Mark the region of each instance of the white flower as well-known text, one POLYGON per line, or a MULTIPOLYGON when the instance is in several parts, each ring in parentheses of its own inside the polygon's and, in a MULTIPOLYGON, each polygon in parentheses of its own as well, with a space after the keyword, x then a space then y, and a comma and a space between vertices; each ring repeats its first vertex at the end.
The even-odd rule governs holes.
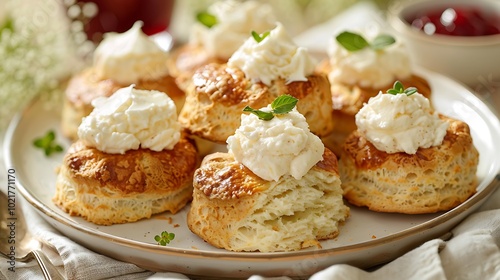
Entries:
POLYGON ((57 101, 61 100, 63 90, 61 81, 67 78, 82 65, 84 61, 78 61, 75 50, 69 35, 69 23, 65 14, 65 10, 59 1, 47 0, 34 1, 24 0, 2 1, 0 19, 0 129, 4 128, 16 112, 29 103, 34 97, 39 96, 49 104, 60 106, 57 101))

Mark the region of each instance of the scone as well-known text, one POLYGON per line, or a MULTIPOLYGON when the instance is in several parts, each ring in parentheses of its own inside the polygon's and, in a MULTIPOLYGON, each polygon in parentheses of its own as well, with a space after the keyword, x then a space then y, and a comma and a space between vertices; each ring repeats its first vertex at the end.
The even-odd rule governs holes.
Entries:
MULTIPOLYGON (((65 91, 65 96, 62 110, 61 125, 62 131, 65 136, 73 140, 77 140, 77 131, 83 117, 88 116, 93 109, 92 100, 101 97, 108 97, 117 90, 129 85, 122 84, 110 79, 103 79, 98 76, 94 68, 88 68, 72 77, 65 91)), ((182 107, 184 103, 185 95, 183 91, 179 89, 173 77, 168 74, 158 79, 152 80, 140 80, 135 84, 136 88, 146 90, 157 90, 163 92, 167 92, 174 102, 179 111, 182 107)))
MULTIPOLYGON (((402 99, 410 99, 402 95, 394 97, 392 102, 378 98, 379 96, 388 94, 380 94, 376 101, 372 100, 367 104, 369 108, 360 110, 356 118, 359 129, 350 134, 344 144, 339 163, 339 168, 345 199, 354 205, 367 207, 371 210, 379 212, 392 212, 412 214, 432 213, 451 209, 465 201, 476 192, 476 173, 479 154, 474 146, 468 125, 461 121, 433 113, 428 104, 421 102, 414 106, 402 99), (390 106, 400 106, 404 109, 391 109, 390 106), (387 114, 386 118, 380 118, 381 114, 387 114), (377 126, 374 120, 379 118, 377 126), (390 122, 391 117, 396 123, 390 122)), ((423 96, 414 97, 423 100, 423 96)))
POLYGON ((189 229, 213 246, 233 251, 257 251, 264 252, 291 251, 314 246, 321 248, 320 240, 335 238, 339 233, 340 226, 349 215, 349 209, 343 202, 336 155, 324 147, 320 139, 309 131, 304 117, 295 109, 289 113, 276 116, 270 121, 259 120, 255 115, 243 115, 241 125, 235 133, 228 140, 228 152, 207 155, 195 173, 193 198, 187 219, 189 229))
POLYGON ((171 55, 168 59, 169 72, 175 77, 180 87, 184 90, 192 75, 197 68, 210 63, 226 63, 233 53, 244 43, 251 31, 261 33, 271 29, 275 26, 276 19, 273 13, 272 7, 268 4, 253 0, 247 1, 224 0, 214 2, 206 11, 198 14, 197 19, 191 27, 188 42, 173 50, 171 55))
POLYGON ((80 216, 95 224, 104 225, 127 223, 150 217, 154 214, 169 211, 174 214, 184 207, 192 198, 192 177, 197 164, 197 152, 195 146, 190 140, 183 138, 175 146, 172 150, 165 150, 157 152, 147 149, 141 149, 128 151, 124 154, 110 154, 102 152, 95 148, 87 146, 80 141, 73 143, 64 157, 64 161, 58 172, 56 184, 56 191, 53 201, 62 209, 71 215, 80 216))
POLYGON ((291 95, 302 101, 297 104, 297 110, 305 116, 313 133, 320 136, 328 135, 333 128, 332 105, 330 86, 326 75, 314 72, 314 62, 305 49, 296 46, 279 23, 262 41, 258 42, 251 36, 240 49, 234 53, 227 64, 210 64, 197 69, 186 92, 186 102, 179 115, 179 120, 189 133, 205 140, 222 144, 239 127, 241 111, 247 106, 258 108, 266 106, 279 96, 285 94, 291 95), (282 53, 275 52, 278 48, 282 53), (269 62, 273 60, 276 64, 269 62))
POLYGON ((137 22, 128 32, 118 34, 112 33, 108 34, 95 51, 93 64, 72 77, 65 91, 61 122, 63 135, 73 140, 77 140, 77 129, 83 118, 89 114, 93 108, 91 101, 99 97, 108 97, 119 89, 134 84, 137 89, 156 90, 168 93, 170 98, 174 101, 178 109, 182 108, 185 96, 183 91, 178 87, 173 77, 168 73, 167 64, 168 54, 161 49, 157 44, 141 31, 142 22, 137 22))
POLYGON ((195 145, 182 131, 178 122, 175 104, 166 93, 156 91, 138 90, 132 85, 118 90, 109 97, 100 97, 93 101, 95 108, 82 122, 78 128, 78 140, 70 147, 58 172, 56 183, 56 192, 52 201, 71 215, 78 215, 95 224, 106 225, 136 221, 164 211, 176 213, 192 199, 192 179, 199 162, 199 156, 195 145))
POLYGON ((241 112, 245 106, 260 108, 265 106, 282 94, 289 94, 301 100, 297 107, 299 111, 306 116, 312 132, 318 135, 328 135, 333 127, 331 98, 328 80, 324 75, 314 73, 308 76, 306 81, 297 81, 288 83, 283 79, 274 80, 270 85, 259 83, 253 83, 250 79, 246 78, 244 72, 236 68, 228 68, 226 64, 209 64, 197 70, 193 77, 193 84, 186 92, 186 102, 179 116, 179 120, 189 133, 204 139, 221 144, 225 142, 228 137, 234 133, 240 123, 241 112))
MULTIPOLYGON (((327 74, 330 82, 333 106, 333 117, 335 121, 335 126, 331 134, 323 139, 326 146, 339 154, 344 140, 350 133, 356 130, 355 115, 370 98, 375 96, 381 91, 385 91, 393 85, 395 81, 399 81, 406 87, 417 87, 420 93, 429 99, 432 91, 426 79, 414 73, 410 61, 409 54, 403 42, 399 39, 385 47, 376 49, 367 46, 358 50, 347 50, 342 44, 342 36, 367 36, 345 31, 332 40, 328 52, 328 58, 323 60, 317 67, 317 71, 327 74)), ((378 35, 393 38, 388 35, 378 35)))

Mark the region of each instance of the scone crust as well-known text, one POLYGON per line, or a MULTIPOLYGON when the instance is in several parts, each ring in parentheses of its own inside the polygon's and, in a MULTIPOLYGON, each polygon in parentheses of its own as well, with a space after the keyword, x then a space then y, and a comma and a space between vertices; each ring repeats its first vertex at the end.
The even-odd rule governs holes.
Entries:
POLYGON ((192 142, 184 137, 171 150, 165 150, 157 152, 146 149, 131 150, 123 154, 108 154, 91 147, 87 147, 80 141, 74 142, 65 156, 57 178, 55 195, 53 201, 64 210, 72 215, 81 216, 91 222, 104 225, 131 222, 144 218, 148 218, 153 214, 166 211, 176 213, 192 199, 192 176, 199 162, 196 148, 192 142), (143 203, 139 210, 126 204, 143 203))
MULTIPOLYGON (((211 199, 232 200, 241 198, 246 196, 250 196, 257 192, 264 191, 268 186, 267 181, 256 175, 242 164, 236 161, 232 154, 218 152, 205 156, 201 165, 203 168, 198 168, 194 175, 194 188, 200 190, 203 194, 211 199), (228 171, 223 173, 217 172, 222 169, 228 171)), ((334 153, 326 148, 322 160, 317 163, 313 168, 322 170, 339 176, 337 158, 334 153)))
POLYGON ((413 155, 401 152, 390 154, 378 150, 356 130, 345 140, 339 165, 344 196, 350 203, 359 206, 366 206, 371 210, 381 212, 394 212, 410 214, 432 213, 451 209, 462 203, 476 192, 476 173, 479 155, 473 143, 469 127, 466 123, 447 117, 439 116, 450 124, 445 137, 441 145, 428 148, 421 148, 413 155))
POLYGON ((282 79, 276 80, 269 86, 262 83, 252 83, 241 70, 234 68, 228 68, 226 64, 217 64, 213 63, 197 69, 193 76, 191 83, 186 91, 186 102, 179 116, 179 122, 192 134, 210 141, 218 143, 225 143, 226 139, 239 127, 243 110, 246 105, 258 109, 265 107, 280 95, 289 94, 299 99, 297 110, 305 116, 311 131, 319 136, 328 135, 333 128, 332 103, 329 83, 326 76, 322 74, 314 74, 307 77, 308 81, 299 81, 288 83, 282 79))
MULTIPOLYGON (((212 245, 216 247, 234 251, 248 251, 259 250, 263 252, 272 251, 283 251, 285 248, 274 247, 261 239, 253 244, 238 241, 239 227, 250 231, 255 230, 249 221, 254 221, 262 211, 272 216, 277 215, 276 220, 280 219, 278 214, 266 212, 263 196, 270 196, 270 201, 275 201, 274 198, 282 199, 292 191, 300 187, 294 185, 291 189, 278 191, 274 196, 269 193, 277 190, 278 186, 257 176, 243 165, 237 162, 230 153, 214 153, 205 157, 199 169, 195 172, 193 185, 194 185, 193 199, 187 220, 190 230, 212 245)), ((312 170, 325 180, 329 180, 328 183, 317 183, 316 187, 320 189, 321 196, 329 196, 327 206, 323 200, 309 201, 305 199, 299 203, 313 203, 307 207, 315 208, 316 214, 328 212, 325 220, 311 227, 321 227, 323 223, 328 224, 327 229, 318 229, 315 234, 308 233, 303 236, 289 236, 289 239, 306 238, 289 246, 285 250, 298 250, 305 247, 316 246, 320 247, 318 240, 335 238, 339 233, 337 226, 342 223, 349 215, 349 208, 343 204, 336 156, 329 150, 325 148, 324 159, 316 164, 312 170)), ((307 215, 301 213, 309 211, 300 206, 280 218, 287 219, 294 213, 306 219, 307 215)), ((271 231, 275 234, 289 234, 289 232, 279 233, 283 230, 282 226, 276 225, 271 231)), ((261 234, 265 234, 263 229, 257 230, 261 234)), ((285 243, 275 239, 274 241, 281 244, 285 243)), ((261 226, 260 222, 255 222, 257 227, 261 226)), ((316 177, 308 177, 306 181, 316 177)), ((295 204, 290 200, 288 204, 295 204)), ((276 209, 271 205, 270 209, 276 209)), ((312 187, 306 184, 307 188, 312 187)))
MULTIPOLYGON (((109 97, 116 91, 121 88, 129 86, 129 85, 120 84, 110 79, 101 79, 97 76, 94 68, 90 67, 85 69, 71 78, 65 91, 65 95, 62 114, 62 131, 65 136, 73 140, 77 140, 77 129, 81 122, 82 118, 89 115, 93 109, 91 102, 98 97, 109 97)), ((170 75, 166 75, 156 80, 140 80, 134 88, 144 90, 155 90, 163 92, 169 95, 175 103, 177 108, 178 113, 182 107, 185 99, 185 93, 177 85, 174 78, 170 75)))
POLYGON ((213 63, 223 64, 223 63, 227 62, 227 58, 224 58, 212 56, 200 45, 190 44, 185 44, 171 51, 171 54, 167 60, 167 64, 169 72, 176 80, 176 82, 181 89, 186 90, 187 85, 189 82, 196 69, 208 64, 213 63))

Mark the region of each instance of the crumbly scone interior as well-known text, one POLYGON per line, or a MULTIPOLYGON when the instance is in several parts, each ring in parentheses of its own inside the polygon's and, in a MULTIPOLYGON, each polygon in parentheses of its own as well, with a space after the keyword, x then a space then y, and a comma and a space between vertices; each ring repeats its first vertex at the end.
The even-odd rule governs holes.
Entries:
POLYGON ((232 162, 224 168, 220 168, 209 179, 211 183, 204 182, 202 186, 197 185, 197 176, 205 177, 198 172, 205 172, 212 173, 213 167, 202 167, 195 175, 195 187, 193 199, 188 217, 188 225, 192 231, 214 246, 234 251, 253 251, 268 252, 297 250, 312 246, 321 247, 318 240, 335 238, 339 232, 339 225, 349 216, 349 208, 343 204, 342 193, 338 173, 324 170, 315 165, 302 179, 297 180, 290 176, 284 176, 278 181, 266 181, 259 178, 246 168, 237 163, 232 162), (232 184, 232 180, 241 181, 241 184, 232 184), (214 186, 218 181, 220 185, 214 186))
POLYGON ((270 182, 269 191, 258 196, 254 208, 249 210, 248 216, 238 224, 230 245, 233 251, 283 251, 296 250, 313 245, 318 245, 313 241, 334 238, 339 234, 339 221, 344 221, 347 211, 342 199, 342 194, 339 189, 333 189, 329 186, 340 185, 340 180, 333 176, 326 176, 321 173, 312 171, 298 181, 290 177, 283 178, 278 182, 270 182))

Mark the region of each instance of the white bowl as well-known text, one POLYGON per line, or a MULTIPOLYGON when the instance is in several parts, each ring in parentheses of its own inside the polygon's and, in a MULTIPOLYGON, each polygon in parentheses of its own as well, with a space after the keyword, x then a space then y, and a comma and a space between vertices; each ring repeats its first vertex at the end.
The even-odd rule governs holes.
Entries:
POLYGON ((423 67, 449 76, 471 87, 475 86, 486 81, 491 81, 500 77, 500 34, 484 36, 459 36, 434 34, 430 35, 413 27, 407 20, 420 11, 432 11, 446 7, 476 7, 482 10, 500 15, 500 0, 478 0, 474 1, 464 0, 422 0, 410 1, 406 0, 392 3, 388 11, 388 22, 394 29, 397 35, 405 41, 410 52, 411 57, 414 63, 423 67))

